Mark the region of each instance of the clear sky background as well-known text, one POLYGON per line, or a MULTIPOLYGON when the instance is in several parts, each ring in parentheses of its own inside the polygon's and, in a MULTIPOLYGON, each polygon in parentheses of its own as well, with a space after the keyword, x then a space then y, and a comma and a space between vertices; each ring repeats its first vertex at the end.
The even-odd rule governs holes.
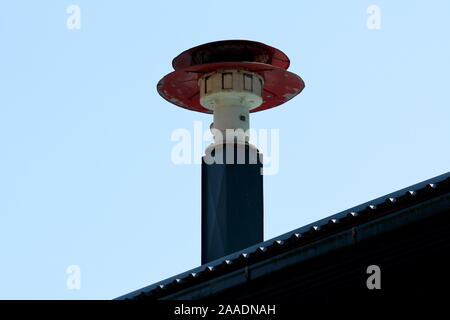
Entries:
POLYGON ((171 60, 182 51, 205 42, 227 39, 247 39, 266 43, 284 51, 291 59, 290 70, 305 79, 306 87, 301 94, 281 107, 251 115, 252 128, 280 129, 280 169, 278 174, 265 177, 265 240, 385 194, 446 172, 450 170, 450 41, 450 1, 378 0, 332 1, 153 1, 21 0, 0 3, 0 299, 110 299, 198 266, 200 262, 200 165, 174 165, 171 160, 171 134, 177 127, 192 130, 195 119, 210 124, 211 116, 180 109, 162 99, 155 90, 158 80, 171 71, 171 60), (66 8, 73 3, 81 8, 81 30, 68 30, 66 8), (68 290, 66 268, 77 264, 81 270, 81 289, 68 290), (366 24, 370 4, 381 7, 381 30, 369 30, 366 24))

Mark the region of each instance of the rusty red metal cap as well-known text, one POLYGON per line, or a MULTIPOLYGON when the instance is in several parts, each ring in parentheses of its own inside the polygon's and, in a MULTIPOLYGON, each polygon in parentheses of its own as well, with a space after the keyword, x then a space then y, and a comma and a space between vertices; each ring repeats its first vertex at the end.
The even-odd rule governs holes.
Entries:
POLYGON ((281 51, 275 48, 259 42, 243 40, 223 40, 204 44, 194 47, 183 52, 172 60, 173 69, 177 70, 197 65, 203 64, 223 62, 255 62, 267 64, 284 69, 288 69, 290 62, 288 57, 281 51))
POLYGON ((198 81, 204 74, 221 69, 236 69, 245 70, 259 74, 264 79, 263 94, 263 104, 249 112, 257 112, 283 104, 301 92, 305 85, 302 79, 297 75, 286 70, 290 63, 288 58, 284 53, 277 49, 258 42, 242 40, 228 40, 208 43, 186 50, 175 58, 172 63, 175 71, 165 76, 157 85, 158 92, 164 99, 180 107, 195 111, 206 113, 212 113, 212 111, 203 107, 200 103, 200 95, 198 81))

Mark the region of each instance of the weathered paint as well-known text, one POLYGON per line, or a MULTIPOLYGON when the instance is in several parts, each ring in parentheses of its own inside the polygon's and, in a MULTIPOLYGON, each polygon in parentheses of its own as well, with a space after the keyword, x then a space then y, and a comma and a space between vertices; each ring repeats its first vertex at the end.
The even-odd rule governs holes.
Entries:
POLYGON ((226 62, 224 63, 216 63, 204 64, 177 70, 165 76, 158 84, 157 89, 160 95, 168 101, 178 106, 191 110, 206 113, 212 113, 212 110, 205 109, 200 103, 200 99, 198 81, 201 76, 218 69, 231 68, 246 70, 256 73, 264 78, 263 96, 264 102, 257 108, 250 111, 255 112, 275 107, 284 103, 301 92, 305 85, 302 79, 295 74, 280 68, 271 65, 253 62, 226 62))
POLYGON ((166 100, 180 107, 195 111, 206 113, 213 113, 213 111, 205 108, 200 104, 200 95, 198 81, 201 76, 219 69, 236 69, 245 70, 256 73, 264 79, 263 94, 263 104, 249 112, 256 112, 275 107, 284 103, 291 99, 302 91, 305 85, 302 79, 296 74, 286 71, 290 64, 289 58, 281 51, 277 49, 259 42, 240 40, 227 40, 208 43, 187 50, 173 59, 172 65, 175 71, 167 75, 158 82, 157 89, 158 93, 166 100))

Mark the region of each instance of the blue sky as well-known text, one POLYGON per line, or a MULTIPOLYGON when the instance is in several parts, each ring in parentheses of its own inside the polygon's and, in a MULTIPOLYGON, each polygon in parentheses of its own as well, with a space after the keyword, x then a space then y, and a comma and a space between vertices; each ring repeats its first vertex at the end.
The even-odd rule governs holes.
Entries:
POLYGON ((280 129, 280 169, 277 175, 265 176, 265 240, 350 207, 450 170, 450 99, 448 85, 450 70, 449 18, 450 1, 381 0, 363 1, 119 1, 2 1, 0 14, 0 299, 110 299, 198 266, 200 262, 200 165, 175 165, 171 160, 171 134, 177 127, 192 130, 194 121, 211 122, 211 116, 180 109, 168 103, 157 94, 155 87, 160 78, 172 71, 170 60, 185 49, 207 42, 226 39, 247 39, 266 43, 284 51, 291 59, 290 70, 305 79, 306 87, 302 94, 280 107, 251 115, 252 128, 280 129), (81 8, 81 29, 72 31, 66 27, 67 7, 74 4, 81 8), (377 5, 381 10, 381 30, 369 30, 366 25, 369 5, 377 5), (68 290, 66 268, 76 264, 81 270, 80 290, 68 290))

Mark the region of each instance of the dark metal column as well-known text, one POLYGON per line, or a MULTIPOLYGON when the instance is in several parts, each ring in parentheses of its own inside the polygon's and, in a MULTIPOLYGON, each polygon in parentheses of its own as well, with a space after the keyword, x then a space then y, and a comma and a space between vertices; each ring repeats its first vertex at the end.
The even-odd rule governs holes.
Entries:
POLYGON ((247 161, 243 164, 234 163, 230 164, 222 163, 207 164, 204 156, 202 160, 202 239, 201 262, 204 264, 213 260, 263 241, 263 176, 261 172, 262 166, 258 152, 257 162, 252 164, 247 161))

